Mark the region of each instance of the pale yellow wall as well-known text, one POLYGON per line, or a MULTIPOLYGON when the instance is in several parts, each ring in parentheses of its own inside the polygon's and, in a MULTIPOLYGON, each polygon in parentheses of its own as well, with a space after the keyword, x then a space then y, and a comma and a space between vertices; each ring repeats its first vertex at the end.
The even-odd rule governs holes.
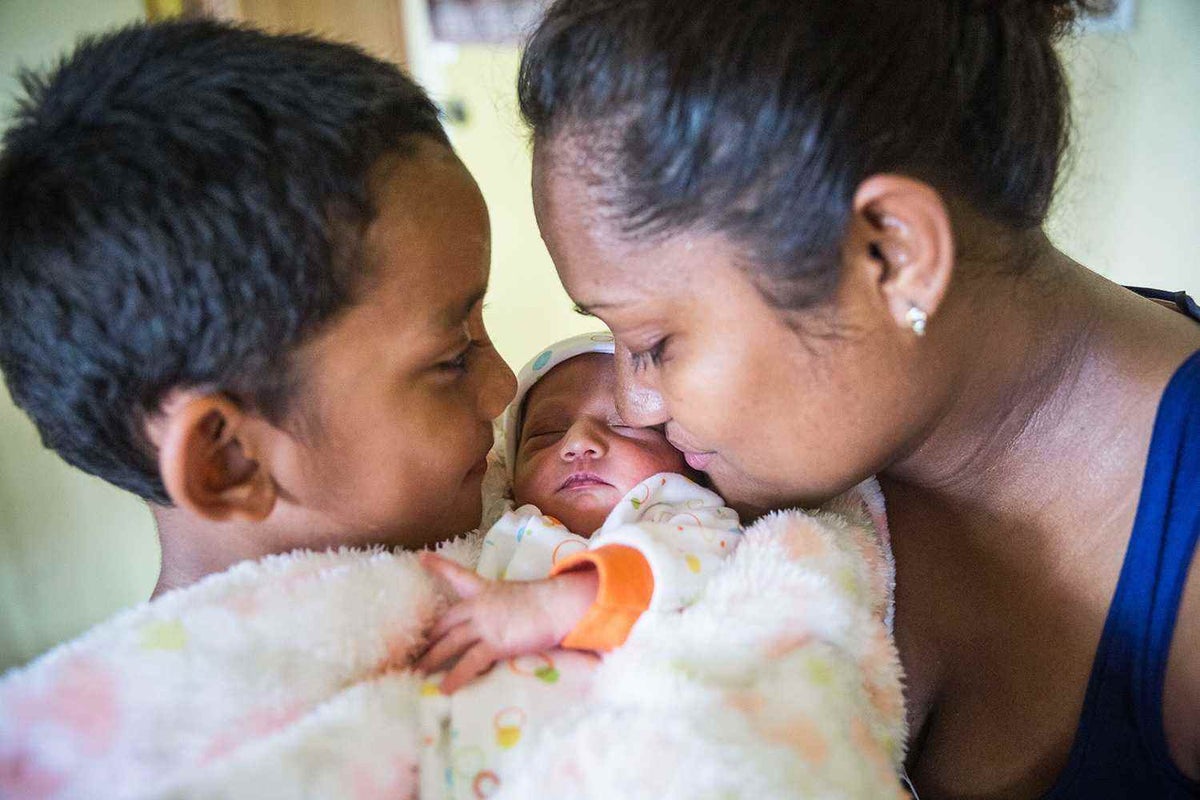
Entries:
MULTIPOLYGON (((157 544, 146 506, 133 497, 69 467, 51 453, 43 449, 31 424, 12 404, 6 391, 0 388, 0 669, 19 663, 120 608, 148 596, 157 574, 157 544)), ((140 18, 143 8, 141 0, 0 0, 0 127, 8 117, 17 87, 14 72, 18 66, 42 66, 71 46, 79 34, 104 29, 140 18)))
POLYGON ((569 298, 562 289, 535 225, 530 190, 530 155, 526 134, 516 109, 515 84, 518 56, 515 48, 471 46, 458 49, 458 58, 449 64, 445 78, 449 96, 462 101, 469 112, 466 124, 450 126, 455 146, 478 181, 488 203, 493 227, 493 260, 491 286, 487 300, 486 321, 499 351, 516 369, 548 343, 571 334, 603 328, 599 321, 574 314, 569 298))
MULTIPOLYGON (((1141 0, 1135 30, 1125 34, 1086 37, 1063 48, 1076 92, 1078 155, 1053 214, 1053 238, 1080 260, 1121 281, 1184 288, 1200 296, 1200 269, 1192 259, 1200 249, 1200 228, 1193 223, 1200 205, 1200 62, 1200 3, 1195 0, 1141 0)), ((24 659, 120 607, 146 596, 153 582, 157 554, 148 514, 138 501, 68 468, 40 447, 30 426, 3 396, 0 400, 0 668, 24 659)), ((470 119, 452 130, 460 154, 477 177, 491 209, 494 232, 493 276, 487 320, 502 355, 517 366, 548 341, 593 327, 595 323, 573 314, 538 236, 529 197, 529 158, 526 140, 516 114, 513 85, 518 57, 514 48, 468 47, 442 51, 430 61, 445 73, 431 83, 439 97, 464 99, 470 119)), ((37 64, 66 49, 78 33, 140 16, 141 3, 129 0, 0 0, 0 103, 12 93, 11 72, 16 63, 37 64)))
POLYGON ((1200 2, 1196 0, 1139 0, 1134 28, 1127 33, 1083 36, 1062 48, 1075 95, 1075 152, 1049 226, 1054 238, 1072 257, 1120 282, 1186 290, 1200 297, 1200 225, 1200 96, 1200 2))

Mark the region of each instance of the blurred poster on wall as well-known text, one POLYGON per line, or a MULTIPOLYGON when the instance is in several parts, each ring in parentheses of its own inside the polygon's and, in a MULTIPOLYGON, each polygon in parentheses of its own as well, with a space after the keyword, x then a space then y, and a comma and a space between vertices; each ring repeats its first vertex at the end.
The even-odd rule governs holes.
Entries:
POLYGON ((518 43, 531 31, 548 0, 428 0, 434 38, 440 41, 459 43, 518 43))

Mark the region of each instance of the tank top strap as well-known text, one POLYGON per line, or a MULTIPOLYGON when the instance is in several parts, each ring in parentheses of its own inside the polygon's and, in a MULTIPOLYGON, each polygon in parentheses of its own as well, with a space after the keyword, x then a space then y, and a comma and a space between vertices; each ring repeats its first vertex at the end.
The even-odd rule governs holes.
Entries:
POLYGON ((1169 762, 1162 724, 1163 684, 1179 607, 1200 534, 1200 353, 1194 354, 1175 375, 1163 397, 1155 427, 1130 555, 1138 562, 1137 573, 1145 577, 1132 591, 1143 611, 1144 645, 1136 650, 1134 692, 1144 695, 1136 699, 1140 726, 1149 744, 1169 762))
POLYGON ((1054 788, 1044 798, 1102 798, 1135 797, 1183 798, 1200 796, 1200 784, 1184 775, 1173 762, 1166 742, 1162 714, 1163 689, 1169 653, 1185 584, 1200 537, 1200 352, 1195 352, 1175 373, 1160 400, 1132 535, 1095 658, 1070 759, 1054 788))
POLYGON ((1169 291, 1145 287, 1125 286, 1130 290, 1143 297, 1174 305, 1177 310, 1200 323, 1200 305, 1184 291, 1169 291))

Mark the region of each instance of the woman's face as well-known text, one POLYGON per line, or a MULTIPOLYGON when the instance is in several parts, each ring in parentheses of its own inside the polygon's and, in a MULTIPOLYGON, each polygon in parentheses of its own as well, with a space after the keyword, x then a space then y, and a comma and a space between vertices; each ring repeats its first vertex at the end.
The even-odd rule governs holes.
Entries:
POLYGON ((912 348, 898 332, 883 298, 872 288, 869 270, 844 269, 841 284, 827 309, 800 314, 780 311, 766 301, 746 270, 738 248, 720 234, 687 234, 640 244, 616 233, 582 179, 554 166, 544 147, 535 154, 534 193, 538 223, 565 288, 581 309, 602 319, 616 336, 621 417, 635 425, 665 424, 669 441, 686 453, 689 464, 707 473, 727 501, 750 512, 791 504, 822 501, 887 466, 923 433, 919 421, 932 416, 908 367, 912 348))

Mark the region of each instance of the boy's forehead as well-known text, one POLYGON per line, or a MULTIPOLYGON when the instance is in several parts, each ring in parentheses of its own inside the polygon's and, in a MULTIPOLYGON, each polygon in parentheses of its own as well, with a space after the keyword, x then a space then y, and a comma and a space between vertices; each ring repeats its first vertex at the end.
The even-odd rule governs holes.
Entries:
POLYGON ((473 179, 449 149, 435 143, 422 141, 418 146, 382 158, 372 174, 371 191, 375 214, 362 236, 362 275, 357 302, 307 346, 317 359, 323 358, 322 372, 328 373, 328 382, 356 381, 397 368, 418 370, 460 344, 464 324, 480 303, 487 288, 490 268, 490 238, 486 208, 473 179))
POLYGON ((487 287, 490 263, 490 228, 486 206, 477 185, 453 152, 436 142, 420 139, 409 149, 385 157, 373 169, 371 192, 376 214, 366 233, 366 252, 369 268, 380 284, 392 283, 390 297, 415 308, 424 325, 435 334, 461 326, 483 297, 487 287))

